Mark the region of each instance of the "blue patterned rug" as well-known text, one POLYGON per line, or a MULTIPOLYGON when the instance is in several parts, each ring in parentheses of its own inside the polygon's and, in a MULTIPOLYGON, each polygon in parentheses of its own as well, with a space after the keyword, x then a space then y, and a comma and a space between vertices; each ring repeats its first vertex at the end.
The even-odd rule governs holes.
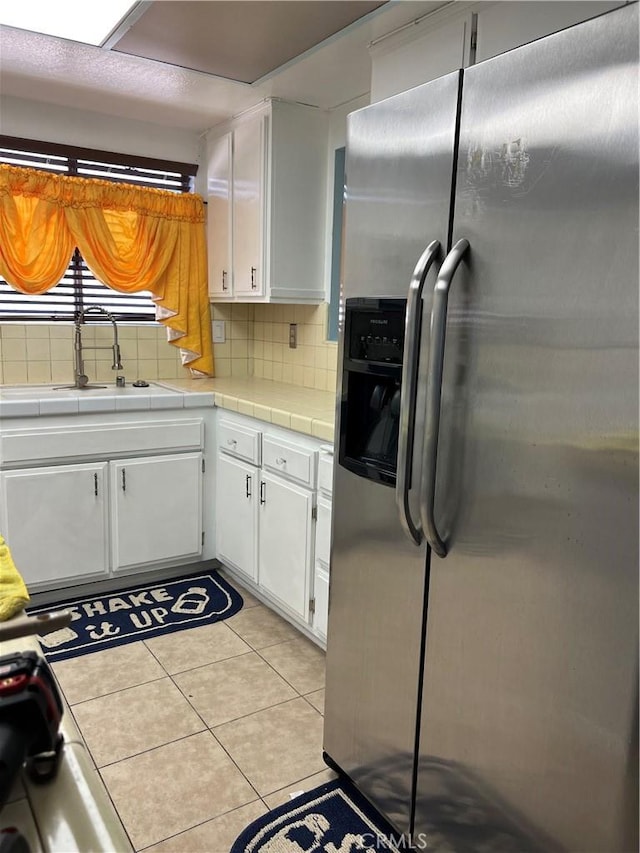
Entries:
POLYGON ((339 853, 364 850, 391 851, 406 849, 406 839, 396 833, 361 795, 345 780, 337 779, 299 796, 255 820, 241 833, 232 846, 230 853, 305 853, 313 851, 339 853))
POLYGON ((38 637, 47 660, 53 662, 172 632, 209 624, 228 618, 238 612, 243 606, 242 596, 213 569, 174 580, 128 586, 121 590, 100 595, 72 598, 42 607, 26 609, 29 615, 56 610, 71 609, 72 621, 69 627, 38 637))

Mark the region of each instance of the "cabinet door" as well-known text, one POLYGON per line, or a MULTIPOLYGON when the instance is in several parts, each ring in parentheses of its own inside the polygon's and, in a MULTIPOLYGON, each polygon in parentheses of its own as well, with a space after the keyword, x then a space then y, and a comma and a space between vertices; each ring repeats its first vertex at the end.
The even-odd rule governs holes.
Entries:
POLYGON ((265 164, 266 116, 259 116, 238 125, 234 132, 233 191, 233 255, 234 295, 263 295, 264 274, 263 263, 263 243, 265 164))
POLYGON ((501 53, 571 26, 622 5, 622 2, 596 2, 589 0, 582 2, 569 2, 508 2, 482 4, 477 13, 477 42, 476 63, 501 53))
POLYGON ((113 569, 117 571, 152 563, 198 556, 202 550, 202 453, 183 454, 132 459, 110 463, 113 569))
POLYGON ((312 523, 313 493, 262 471, 260 481, 259 548, 259 570, 258 577, 260 585, 296 614, 306 620, 308 615, 309 581, 312 557, 312 523))
POLYGON ((211 140, 208 145, 207 190, 207 230, 209 295, 219 297, 232 296, 231 241, 231 180, 232 158, 232 133, 230 132, 221 137, 211 140))
POLYGON ((317 502, 317 518, 315 540, 315 560, 313 593, 314 605, 313 628, 322 638, 326 639, 328 614, 329 571, 331 540, 331 502, 325 497, 319 496, 317 502))
POLYGON ((331 502, 325 497, 319 495, 317 503, 317 517, 315 545, 315 558, 321 560, 328 569, 330 562, 331 536, 331 502))
POLYGON ((257 494, 259 487, 259 469, 220 453, 217 461, 216 484, 216 544, 218 558, 224 563, 243 572, 254 581, 257 581, 257 531, 258 527, 257 506, 257 494))
POLYGON ((106 495, 106 463, 57 466, 16 470, 0 474, 0 530, 11 550, 13 559, 27 586, 48 584, 52 587, 62 581, 104 575, 108 572, 107 502, 106 495))
POLYGON ((469 64, 472 32, 472 19, 470 13, 460 13, 431 24, 426 20, 412 30, 408 38, 399 37, 394 46, 392 38, 384 46, 380 45, 372 50, 371 104, 375 103, 455 71, 469 64))
POLYGON ((320 561, 316 561, 314 576, 314 608, 313 627, 316 633, 325 640, 327 633, 328 611, 329 579, 329 574, 320 561))

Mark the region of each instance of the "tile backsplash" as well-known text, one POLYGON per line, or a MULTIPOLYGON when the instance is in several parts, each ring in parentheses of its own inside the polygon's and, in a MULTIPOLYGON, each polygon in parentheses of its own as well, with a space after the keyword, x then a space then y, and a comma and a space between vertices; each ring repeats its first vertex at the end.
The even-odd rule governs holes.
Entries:
POLYGON ((337 356, 337 343, 326 341, 327 315, 328 305, 324 303, 320 305, 231 304, 212 304, 212 319, 225 321, 226 340, 224 344, 214 344, 216 376, 253 376, 304 387, 333 391, 336 384, 337 356), (289 326, 292 322, 297 324, 297 349, 289 348, 289 326))
MULTIPOLYGON (((212 319, 225 321, 225 343, 213 345, 216 377, 252 376, 320 390, 334 391, 336 383, 337 343, 326 341, 327 303, 319 305, 212 304, 212 319), (291 349, 289 343, 289 323, 297 323, 297 348, 291 349)), ((0 384, 73 383, 73 324, 0 324, 0 384)), ((184 378, 190 375, 181 363, 179 349, 167 343, 165 327, 158 325, 130 326, 118 325, 123 370, 116 373, 125 375, 127 381, 184 378)), ((115 380, 110 349, 88 350, 84 352, 85 369, 90 381, 106 382, 115 380)), ((112 342, 112 327, 86 324, 81 332, 85 346, 110 346, 112 342)))
MULTIPOLYGON (((7 324, 0 324, 0 383, 11 384, 34 383, 73 383, 73 350, 74 324, 7 324)), ((114 381, 117 374, 126 376, 127 381, 179 378, 187 375, 181 364, 179 350, 167 342, 165 328, 159 325, 133 326, 119 325, 118 331, 123 371, 112 371, 112 354, 110 349, 86 350, 84 354, 85 370, 91 381, 114 381)), ((84 345, 110 347, 113 339, 112 327, 83 325, 82 336, 84 345)))

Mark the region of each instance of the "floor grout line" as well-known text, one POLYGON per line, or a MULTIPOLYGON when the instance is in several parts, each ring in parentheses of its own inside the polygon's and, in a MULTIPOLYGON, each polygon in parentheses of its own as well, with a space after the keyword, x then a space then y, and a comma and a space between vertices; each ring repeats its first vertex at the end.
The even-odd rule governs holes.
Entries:
MULTIPOLYGON (((191 668, 172 673, 166 670, 159 659, 155 657, 163 668, 167 676, 171 678, 198 670, 210 666, 230 660, 237 659, 235 658, 243 657, 255 652, 250 646, 247 651, 243 651, 229 656, 208 662, 203 664, 199 664, 191 668)), ((155 655, 153 651, 149 649, 150 653, 155 655)))
POLYGON ((219 818, 230 814, 241 809, 259 802, 263 804, 268 810, 268 807, 258 795, 257 800, 253 800, 240 806, 235 807, 219 814, 212 818, 207 819, 184 829, 150 845, 138 849, 137 853, 142 853, 142 851, 147 850, 168 840, 178 838, 185 833, 219 818))
MULTIPOLYGON (((304 698, 304 694, 299 691, 297 687, 289 681, 287 679, 280 671, 276 669, 274 665, 261 654, 260 655, 260 651, 255 651, 263 661, 281 678, 297 693, 299 697, 304 698)), ((324 689, 324 683, 322 687, 316 689, 324 689)), ((315 690, 307 691, 308 692, 315 692, 315 690)), ((264 648, 274 648, 270 646, 264 648)))
MULTIPOLYGON (((95 700, 120 693, 168 678, 187 703, 202 725, 202 729, 168 741, 98 767, 88 746, 87 751, 95 768, 120 819, 124 824, 105 781, 102 776, 102 771, 128 760, 161 749, 165 746, 208 732, 255 795, 255 799, 194 824, 142 848, 137 849, 145 850, 172 838, 177 838, 189 831, 254 803, 260 803, 267 811, 271 810, 265 798, 300 784, 323 771, 315 769, 307 775, 278 788, 272 792, 260 794, 254 785, 225 746, 216 735, 216 730, 226 725, 301 699, 322 717, 321 713, 305 696, 324 689, 324 684, 303 693, 268 660, 261 653, 278 645, 293 644, 307 637, 300 631, 298 637, 288 637, 256 647, 229 623, 234 617, 221 621, 248 646, 246 651, 170 674, 160 659, 147 644, 145 639, 138 640, 160 668, 163 675, 156 677, 93 697, 81 700, 73 705, 67 701, 72 716, 82 734, 82 729, 74 713, 74 708, 95 700), (249 655, 254 654, 269 667, 276 676, 293 691, 295 695, 287 699, 242 715, 210 727, 203 717, 176 681, 176 677, 209 666, 249 655)), ((257 600, 251 606, 244 608, 247 612, 259 607, 272 613, 267 606, 257 600)), ((287 620, 281 620, 288 626, 287 620)), ((295 626, 289 626, 295 631, 295 626)), ((125 825, 125 831, 130 834, 125 825)), ((238 592, 243 595, 240 588, 238 592)))
POLYGON ((163 748, 172 744, 178 743, 187 739, 210 731, 206 726, 198 731, 177 737, 160 744, 143 749, 138 752, 129 755, 96 767, 100 771, 137 757, 163 748))
POLYGON ((103 699, 109 696, 113 696, 119 693, 123 693, 130 690, 134 690, 140 687, 143 687, 163 680, 169 677, 167 673, 156 678, 133 685, 132 685, 87 699, 79 701, 68 707, 73 708, 77 708, 88 703, 103 699))

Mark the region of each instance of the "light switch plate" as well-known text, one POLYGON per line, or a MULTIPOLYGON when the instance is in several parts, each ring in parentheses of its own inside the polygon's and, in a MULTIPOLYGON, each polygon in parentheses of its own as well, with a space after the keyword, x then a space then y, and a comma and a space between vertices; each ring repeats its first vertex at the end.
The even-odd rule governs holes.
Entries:
POLYGON ((225 320, 214 320, 212 323, 212 337, 213 343, 225 343, 226 338, 225 333, 225 320))
POLYGON ((297 348, 297 323, 289 323, 289 348, 297 348))

